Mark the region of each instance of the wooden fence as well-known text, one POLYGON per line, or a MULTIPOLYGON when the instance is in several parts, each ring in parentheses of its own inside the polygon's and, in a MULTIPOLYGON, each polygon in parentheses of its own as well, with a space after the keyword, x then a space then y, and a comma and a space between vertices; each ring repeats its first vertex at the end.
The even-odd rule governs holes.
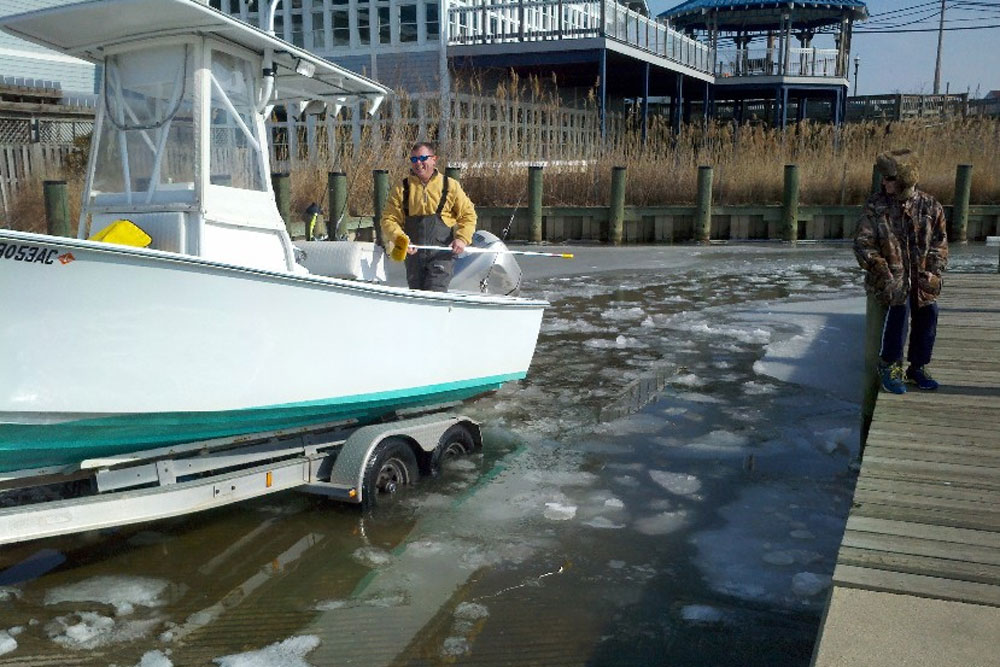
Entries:
POLYGON ((0 145, 0 218, 6 220, 10 206, 17 191, 21 188, 40 179, 61 177, 65 157, 74 150, 72 146, 37 143, 15 145, 0 145))

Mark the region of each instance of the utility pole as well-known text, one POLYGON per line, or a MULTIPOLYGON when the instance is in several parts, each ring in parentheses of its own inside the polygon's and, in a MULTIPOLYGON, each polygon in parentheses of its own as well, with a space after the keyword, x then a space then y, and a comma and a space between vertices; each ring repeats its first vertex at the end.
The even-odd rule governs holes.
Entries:
POLYGON ((941 0, 940 20, 939 27, 936 62, 933 89, 933 94, 938 95, 940 92, 940 86, 941 64, 942 52, 943 34, 945 11, 945 4, 946 0, 941 0))

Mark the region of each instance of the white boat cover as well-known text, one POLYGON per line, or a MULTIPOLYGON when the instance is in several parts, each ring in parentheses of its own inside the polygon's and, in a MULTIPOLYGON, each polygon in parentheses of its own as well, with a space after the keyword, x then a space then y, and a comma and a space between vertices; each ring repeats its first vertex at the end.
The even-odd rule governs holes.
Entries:
POLYGON ((276 71, 274 103, 281 104, 302 100, 321 100, 340 104, 343 97, 368 97, 375 107, 389 91, 374 81, 345 69, 237 19, 194 0, 92 0, 84 2, 0 18, 0 28, 18 37, 90 62, 103 63, 104 48, 157 37, 193 33, 215 36, 261 54, 268 48, 273 50, 276 71), (304 76, 295 70, 310 65, 316 70, 312 76, 304 76))

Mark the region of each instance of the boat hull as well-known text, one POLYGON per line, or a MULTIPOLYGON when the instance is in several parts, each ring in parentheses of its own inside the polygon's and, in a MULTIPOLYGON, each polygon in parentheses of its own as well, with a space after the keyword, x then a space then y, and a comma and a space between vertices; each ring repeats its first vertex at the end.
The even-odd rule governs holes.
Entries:
POLYGON ((31 234, 4 231, 0 233, 0 286, 7 302, 0 324, 0 459, 0 471, 73 463, 88 458, 178 443, 346 419, 370 422, 398 409, 466 399, 525 376, 536 344, 544 302, 473 295, 428 293, 306 275, 275 273, 216 263, 175 254, 31 234))

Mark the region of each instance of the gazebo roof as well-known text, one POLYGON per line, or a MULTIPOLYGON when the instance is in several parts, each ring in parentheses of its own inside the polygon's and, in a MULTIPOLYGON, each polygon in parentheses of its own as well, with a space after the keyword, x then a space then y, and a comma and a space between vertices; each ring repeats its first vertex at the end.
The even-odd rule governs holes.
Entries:
POLYGON ((792 1, 788 0, 689 0, 659 14, 657 18, 670 19, 671 24, 679 28, 706 29, 711 25, 717 25, 720 30, 728 31, 739 30, 768 30, 780 27, 782 14, 789 14, 794 28, 813 28, 836 23, 845 16, 858 20, 866 20, 868 16, 867 5, 861 0, 792 1))

